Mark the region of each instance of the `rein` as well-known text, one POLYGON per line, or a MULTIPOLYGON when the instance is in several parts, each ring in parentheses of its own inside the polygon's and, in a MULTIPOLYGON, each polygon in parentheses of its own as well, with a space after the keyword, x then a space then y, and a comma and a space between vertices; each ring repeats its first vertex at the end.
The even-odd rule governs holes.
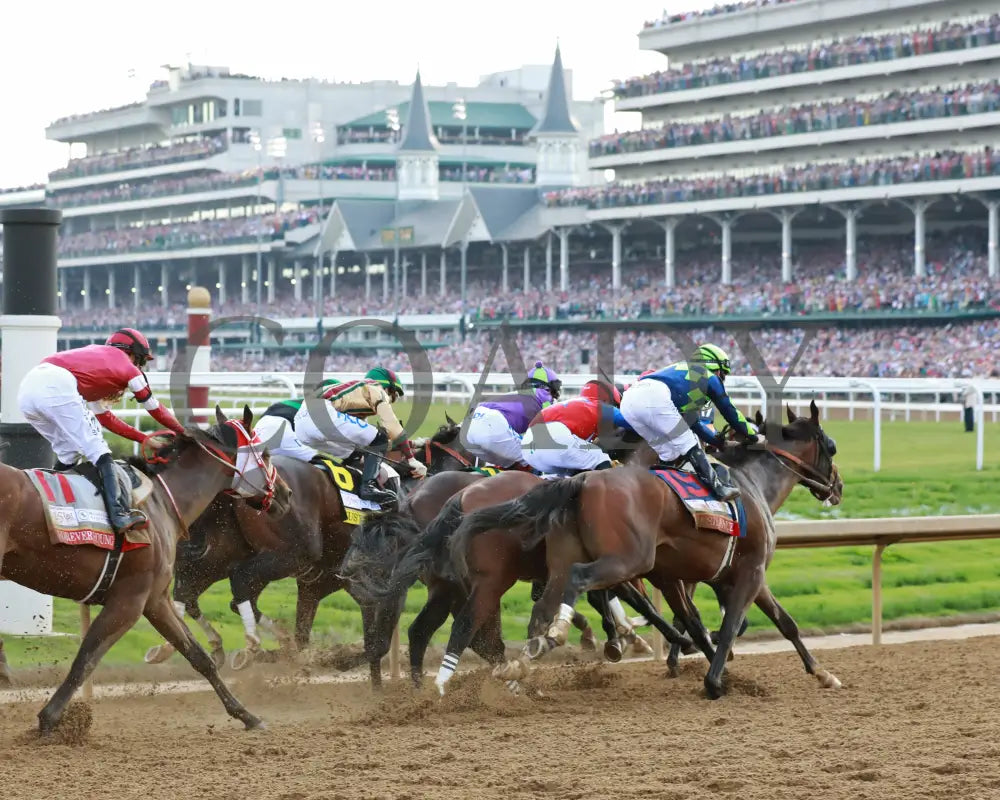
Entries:
POLYGON ((801 483, 825 494, 827 499, 832 496, 838 474, 836 465, 831 462, 831 471, 829 476, 823 476, 815 466, 808 463, 788 451, 774 447, 768 444, 767 451, 776 457, 779 464, 798 478, 801 483), (801 471, 789 465, 786 461, 797 466, 801 471))
POLYGON ((432 459, 431 452, 432 445, 453 458, 465 467, 472 467, 471 461, 452 448, 439 442, 429 439, 425 442, 424 449, 424 457, 425 465, 429 467, 432 459))
POLYGON ((182 534, 180 538, 185 539, 190 539, 190 531, 181 514, 179 507, 173 494, 169 487, 166 483, 161 474, 157 473, 155 477, 163 488, 170 502, 170 504, 182 528, 182 534))

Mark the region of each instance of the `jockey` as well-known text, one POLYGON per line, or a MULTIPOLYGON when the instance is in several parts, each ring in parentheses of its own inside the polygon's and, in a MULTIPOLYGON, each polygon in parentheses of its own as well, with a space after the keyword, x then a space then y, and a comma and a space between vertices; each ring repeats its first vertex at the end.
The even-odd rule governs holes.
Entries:
POLYGON ((611 468, 611 458, 594 442, 601 420, 605 419, 620 427, 627 426, 617 407, 622 400, 618 390, 601 381, 591 380, 583 386, 579 397, 549 405, 536 415, 522 439, 523 460, 539 473, 568 476, 583 471, 611 468))
POLYGON ((555 372, 548 369, 539 359, 521 384, 520 391, 500 396, 493 400, 482 402, 473 410, 465 435, 464 445, 470 454, 489 464, 504 468, 514 467, 524 469, 521 441, 522 436, 538 413, 560 397, 561 381, 555 372), (531 390, 529 395, 523 390, 531 390))
POLYGON ((720 448, 724 445, 724 437, 706 427, 698 412, 711 401, 738 435, 749 443, 757 442, 757 430, 733 405, 724 387, 724 380, 731 370, 729 357, 720 347, 706 343, 697 348, 689 362, 679 362, 640 378, 624 393, 621 405, 621 414, 628 424, 650 444, 664 462, 672 462, 683 456, 692 466, 697 474, 719 499, 729 502, 741 495, 737 487, 721 481, 698 443, 698 439, 720 448))
POLYGON ((310 412, 311 404, 302 399, 283 401, 270 407, 258 423, 256 430, 263 440, 269 442, 270 453, 310 461, 322 450, 338 458, 347 458, 359 447, 366 448, 362 469, 362 483, 357 495, 363 500, 384 504, 391 503, 397 499, 395 495, 380 488, 376 481, 382 455, 388 450, 390 442, 402 439, 400 448, 413 474, 420 479, 426 475, 426 467, 416 459, 402 427, 391 406, 404 392, 397 375, 381 366, 367 371, 364 379, 344 382, 327 380, 321 384, 318 396, 329 404, 329 413, 317 425, 310 412), (377 415, 382 426, 371 425, 362 418, 377 415))
POLYGON ((169 411, 156 400, 141 368, 153 357, 147 340, 138 330, 123 327, 111 335, 104 345, 92 345, 60 352, 46 358, 27 373, 18 391, 18 405, 25 418, 51 445, 57 457, 56 470, 69 470, 81 456, 96 467, 112 527, 119 532, 145 527, 149 520, 142 511, 129 508, 129 498, 121 495, 110 449, 102 434, 101 427, 126 438, 159 449, 170 442, 166 437, 145 434, 115 416, 109 408, 128 390, 159 424, 177 433, 183 433, 184 428, 169 411))

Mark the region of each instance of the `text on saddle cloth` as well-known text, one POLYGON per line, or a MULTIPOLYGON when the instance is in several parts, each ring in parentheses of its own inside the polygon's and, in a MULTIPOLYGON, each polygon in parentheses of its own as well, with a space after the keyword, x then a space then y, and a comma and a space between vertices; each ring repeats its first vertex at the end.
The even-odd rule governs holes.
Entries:
POLYGON ((682 502, 694 520, 697 527, 741 538, 746 535, 746 515, 742 500, 738 498, 735 503, 727 503, 716 498, 695 474, 681 469, 671 468, 651 470, 668 485, 682 502))
POLYGON ((361 524, 368 516, 367 512, 381 512, 381 508, 377 503, 360 499, 356 493, 361 483, 361 472, 351 467, 344 466, 324 457, 317 457, 313 462, 316 466, 326 472, 340 491, 342 500, 343 514, 343 521, 353 525, 361 524))
MULTIPOLYGON (((77 472, 59 472, 41 469, 24 470, 41 498, 52 544, 77 545, 89 545, 108 550, 115 550, 115 532, 111 526, 103 497, 94 482, 77 472)), ((139 507, 150 495, 154 484, 148 478, 130 467, 115 463, 121 494, 131 497, 131 508, 139 507)), ((150 535, 147 530, 127 531, 122 548, 123 552, 151 545, 150 535)))

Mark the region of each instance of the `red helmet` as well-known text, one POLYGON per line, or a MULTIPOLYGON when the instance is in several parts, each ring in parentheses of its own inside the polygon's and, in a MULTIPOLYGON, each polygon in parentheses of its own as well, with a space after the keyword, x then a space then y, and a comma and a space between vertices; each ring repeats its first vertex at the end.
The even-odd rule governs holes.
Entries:
POLYGON ((620 405, 621 399, 621 394, 617 388, 599 380, 591 380, 584 385, 579 396, 607 403, 612 403, 616 406, 620 405))
POLYGON ((122 350, 138 359, 142 365, 153 359, 153 355, 148 341, 142 333, 132 328, 123 328, 116 331, 106 340, 105 344, 122 350))

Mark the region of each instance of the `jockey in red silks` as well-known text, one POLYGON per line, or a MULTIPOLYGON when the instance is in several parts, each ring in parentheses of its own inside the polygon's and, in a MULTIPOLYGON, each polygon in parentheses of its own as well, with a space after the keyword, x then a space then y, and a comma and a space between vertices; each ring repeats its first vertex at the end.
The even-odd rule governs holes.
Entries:
POLYGON ((56 470, 69 470, 81 456, 96 467, 112 527, 118 532, 145 527, 149 521, 143 512, 129 507, 128 498, 121 495, 110 449, 102 434, 101 427, 126 438, 158 449, 170 442, 166 437, 147 435, 121 420, 109 408, 128 390, 159 424, 176 433, 183 433, 183 427, 170 412, 157 401, 141 368, 152 359, 149 343, 141 333, 131 328, 122 328, 110 336, 104 345, 92 345, 60 352, 46 358, 27 373, 19 389, 18 405, 27 422, 49 442, 57 457, 56 470))

